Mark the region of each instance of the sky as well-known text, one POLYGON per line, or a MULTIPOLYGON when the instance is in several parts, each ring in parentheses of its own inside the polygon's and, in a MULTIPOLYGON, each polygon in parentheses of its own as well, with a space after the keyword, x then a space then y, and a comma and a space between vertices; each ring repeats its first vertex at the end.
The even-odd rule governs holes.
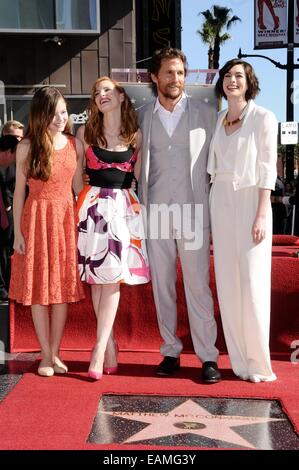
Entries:
MULTIPOLYGON (((233 25, 229 32, 232 38, 221 46, 220 59, 220 66, 224 65, 226 61, 237 56, 240 48, 244 54, 261 54, 269 57, 283 64, 287 63, 287 53, 286 49, 276 49, 254 50, 254 24, 253 20, 254 12, 254 4, 253 0, 181 0, 182 18, 182 49, 188 58, 189 69, 206 69, 208 65, 208 46, 204 44, 196 31, 201 28, 204 19, 202 15, 197 16, 199 12, 209 9, 213 5, 225 6, 232 9, 232 13, 240 18, 243 22, 238 22, 233 25)), ((256 103, 273 111, 279 121, 286 121, 286 71, 277 68, 267 60, 259 58, 249 58, 245 59, 253 66, 260 83, 261 92, 255 100, 256 103)), ((294 107, 294 119, 299 122, 299 102, 294 107)), ((299 49, 295 49, 294 62, 297 63, 297 57, 299 57, 299 49)), ((294 79, 299 81, 299 72, 295 70, 294 79)))

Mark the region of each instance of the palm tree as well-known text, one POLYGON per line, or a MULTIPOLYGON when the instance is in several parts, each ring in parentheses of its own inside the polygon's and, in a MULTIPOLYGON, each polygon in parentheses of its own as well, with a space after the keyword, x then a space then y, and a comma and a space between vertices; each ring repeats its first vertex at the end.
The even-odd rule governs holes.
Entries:
POLYGON ((220 51, 220 45, 232 38, 227 32, 223 32, 223 28, 229 29, 235 23, 242 20, 236 15, 231 16, 232 9, 215 5, 213 5, 210 10, 200 12, 199 15, 203 15, 205 19, 201 30, 197 31, 204 43, 209 45, 208 58, 208 68, 219 69, 220 51))
POLYGON ((202 31, 197 31, 197 32, 201 37, 201 38, 204 43, 209 45, 208 56, 208 68, 213 70, 214 66, 214 35, 213 30, 210 25, 206 22, 205 22, 202 27, 202 31))

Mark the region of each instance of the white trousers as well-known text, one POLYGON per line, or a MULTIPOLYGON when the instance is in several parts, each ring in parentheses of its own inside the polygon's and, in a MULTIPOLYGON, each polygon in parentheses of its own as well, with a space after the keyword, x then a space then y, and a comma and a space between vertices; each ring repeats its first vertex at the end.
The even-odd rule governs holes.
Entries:
POLYGON ((235 191, 232 184, 232 175, 226 174, 219 174, 216 178, 211 190, 210 203, 215 270, 217 291, 224 333, 232 368, 235 374, 245 380, 250 380, 254 382, 276 380, 271 367, 269 345, 271 278, 272 213, 270 203, 267 215, 266 238, 257 245, 253 243, 251 231, 258 204, 258 190, 255 186, 235 191))

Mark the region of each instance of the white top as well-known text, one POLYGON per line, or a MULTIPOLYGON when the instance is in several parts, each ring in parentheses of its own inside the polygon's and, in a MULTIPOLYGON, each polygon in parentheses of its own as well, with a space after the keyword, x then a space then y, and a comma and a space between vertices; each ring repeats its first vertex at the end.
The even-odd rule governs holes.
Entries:
MULTIPOLYGON (((255 105, 253 101, 249 100, 243 120, 242 126, 239 131, 235 152, 237 156, 235 163, 235 168, 233 180, 233 186, 235 190, 253 186, 266 189, 274 189, 276 180, 277 140, 278 127, 275 115, 270 111, 260 106, 255 105)), ((227 110, 219 112, 215 132, 211 142, 207 170, 211 177, 213 183, 216 168, 215 141, 223 125, 223 120, 226 114, 227 110)))
POLYGON ((165 109, 161 104, 157 97, 156 102, 154 109, 154 113, 157 111, 162 124, 166 131, 169 137, 171 137, 182 115, 186 108, 187 102, 187 97, 185 93, 183 93, 181 98, 175 106, 173 111, 171 112, 165 109))
POLYGON ((215 138, 215 147, 216 165, 215 174, 222 173, 230 173, 234 174, 235 170, 236 154, 237 143, 239 136, 240 132, 240 128, 238 129, 230 135, 226 134, 224 125, 222 125, 220 129, 215 138))

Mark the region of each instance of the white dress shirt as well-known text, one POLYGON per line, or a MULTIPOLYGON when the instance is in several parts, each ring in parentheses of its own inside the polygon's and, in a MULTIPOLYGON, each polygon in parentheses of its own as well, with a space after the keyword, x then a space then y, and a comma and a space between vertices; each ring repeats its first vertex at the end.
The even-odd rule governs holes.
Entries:
POLYGON ((182 115, 186 108, 187 102, 187 95, 183 92, 181 99, 177 102, 172 112, 165 109, 160 102, 158 97, 156 100, 156 103, 154 109, 154 113, 157 111, 162 124, 166 131, 169 137, 171 137, 182 115))

